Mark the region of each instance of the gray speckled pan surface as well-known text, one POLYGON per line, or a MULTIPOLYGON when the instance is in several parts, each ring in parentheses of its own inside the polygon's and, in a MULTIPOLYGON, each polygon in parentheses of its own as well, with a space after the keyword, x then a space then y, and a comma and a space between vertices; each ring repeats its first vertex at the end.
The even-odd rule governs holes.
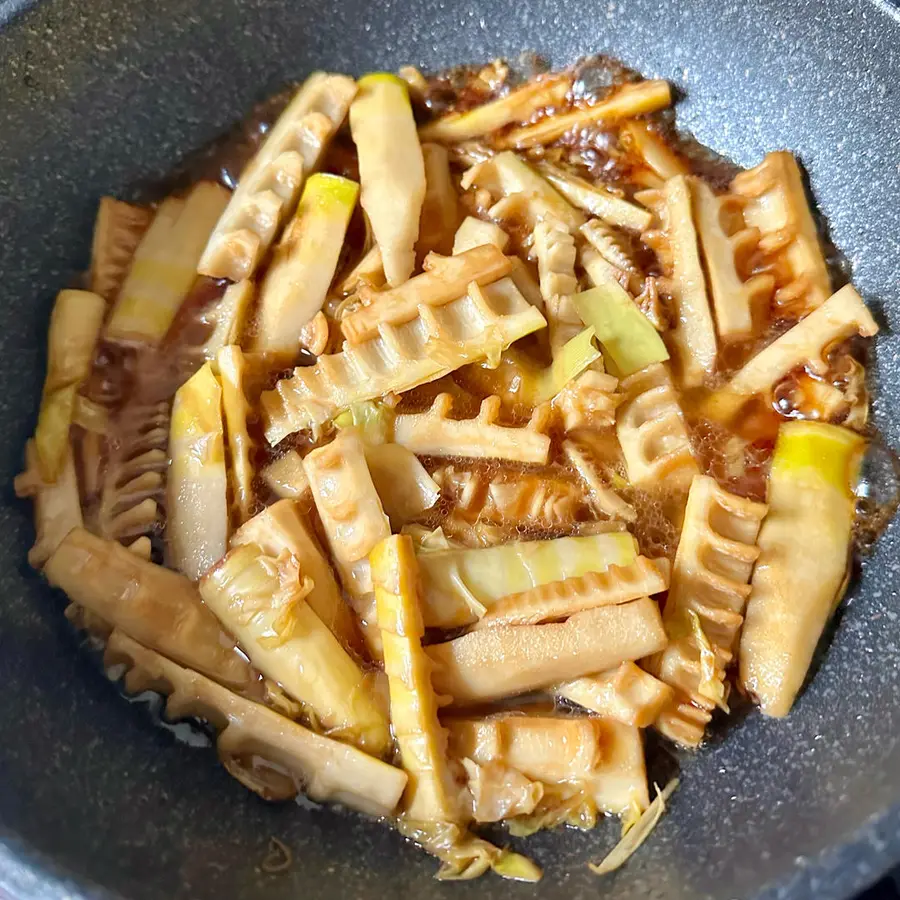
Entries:
POLYGON ((900 18, 892 8, 871 0, 720 2, 716 0, 483 0, 422 0, 418 3, 290 0, 91 0, 48 0, 36 4, 0 0, 0 157, 0 467, 5 485, 0 520, 0 889, 17 897, 237 898, 502 897, 731 898, 846 898, 900 860, 900 623, 898 619, 898 531, 891 528, 863 569, 817 677, 789 720, 777 723, 754 716, 687 764, 670 816, 629 866, 604 882, 591 877, 583 863, 611 845, 614 829, 543 836, 530 842, 547 875, 536 890, 486 878, 468 886, 433 883, 433 863, 382 828, 339 813, 267 806, 227 777, 207 753, 177 744, 139 708, 123 703, 82 653, 61 614, 62 601, 26 571, 24 557, 32 536, 28 508, 13 501, 9 484, 34 421, 43 369, 43 347, 51 298, 87 260, 92 217, 98 196, 162 174, 186 152, 212 138, 273 89, 317 66, 360 72, 409 62, 431 68, 534 48, 561 65, 586 52, 609 51, 646 73, 669 78, 687 92, 679 120, 702 141, 743 163, 755 163, 767 149, 793 148, 804 162, 836 243, 851 259, 856 283, 887 327, 877 346, 878 422, 892 445, 900 447, 900 343, 891 333, 900 316, 900 18), (264 876, 256 869, 272 833, 292 847, 297 863, 285 877, 264 876))

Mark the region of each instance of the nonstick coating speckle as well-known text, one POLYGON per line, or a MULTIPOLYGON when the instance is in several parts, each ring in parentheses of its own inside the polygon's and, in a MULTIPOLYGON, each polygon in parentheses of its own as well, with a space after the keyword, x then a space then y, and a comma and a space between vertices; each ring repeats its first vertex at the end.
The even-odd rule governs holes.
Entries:
POLYGON ((10 485, 36 414, 51 297, 86 263, 96 198, 160 177, 186 153, 217 135, 264 95, 317 67, 360 72, 410 63, 431 69, 534 49, 561 66, 580 54, 608 51, 644 73, 669 78, 687 93, 678 120, 706 144, 744 164, 755 164, 766 150, 787 147, 799 152, 835 241, 852 263, 855 282, 886 327, 877 344, 877 421, 889 443, 900 447, 900 343, 892 332, 900 316, 900 20, 895 10, 876 0, 670 0, 517 0, 388 2, 285 0, 48 0, 38 3, 0 0, 0 192, 0 460, 6 486, 0 514, 0 893, 20 897, 124 896, 132 899, 229 898, 530 897, 694 900, 740 898, 846 898, 900 860, 900 623, 898 619, 898 531, 892 527, 863 567, 814 682, 786 722, 752 716, 693 758, 682 759, 683 781, 664 823, 625 870, 599 881, 583 865, 610 846, 618 827, 538 836, 528 843, 547 874, 536 889, 485 878, 467 886, 433 882, 434 863, 383 828, 343 813, 267 805, 232 781, 207 752, 178 745, 140 706, 123 703, 62 619, 63 601, 26 570, 24 558, 31 539, 29 508, 13 499, 10 485), (288 875, 268 876, 258 871, 271 834, 292 847, 295 863, 288 875))

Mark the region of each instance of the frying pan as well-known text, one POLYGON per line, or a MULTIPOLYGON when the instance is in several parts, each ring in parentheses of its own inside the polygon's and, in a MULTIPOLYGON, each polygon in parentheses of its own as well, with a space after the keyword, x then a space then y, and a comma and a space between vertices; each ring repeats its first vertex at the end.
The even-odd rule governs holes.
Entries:
MULTIPOLYGON (((900 344, 890 328, 900 317, 900 13, 877 0, 727 0, 420 0, 414 4, 393 0, 215 0, 45 0, 0 0, 0 464, 5 485, 21 465, 21 447, 33 428, 45 362, 43 349, 52 296, 86 264, 96 199, 164 175, 184 154, 219 134, 266 94, 318 67, 358 73, 412 62, 427 70, 534 48, 560 66, 587 52, 608 51, 647 74, 668 78, 687 92, 678 120, 703 142, 743 164, 755 164, 766 150, 787 147, 799 152, 836 244, 846 253, 857 285, 886 327, 876 346, 877 422, 888 443, 900 447, 900 344)), ((32 537, 29 510, 5 492, 0 522, 0 896, 39 898, 81 897, 178 898, 498 897, 737 898, 847 898, 900 861, 900 625, 897 606, 898 529, 889 529, 857 579, 813 683, 785 722, 755 716, 717 735, 699 755, 681 760, 683 782, 661 827, 622 871, 600 881, 583 864, 608 850, 618 828, 537 835, 528 845, 547 872, 539 887, 519 887, 487 877, 468 885, 442 885, 432 880, 435 864, 385 828, 345 813, 267 805, 231 780, 207 752, 185 746, 141 708, 122 701, 61 616, 62 600, 25 569, 24 558, 32 537), (285 875, 269 876, 258 869, 272 834, 293 848, 295 863, 285 875)))

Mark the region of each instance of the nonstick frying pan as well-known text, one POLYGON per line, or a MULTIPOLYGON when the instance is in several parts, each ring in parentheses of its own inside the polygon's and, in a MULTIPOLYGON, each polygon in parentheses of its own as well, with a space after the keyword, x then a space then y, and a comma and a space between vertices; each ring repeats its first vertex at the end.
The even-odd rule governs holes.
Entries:
MULTIPOLYGON (((799 152, 835 243, 846 253, 857 285, 886 327, 877 344, 877 422, 888 443, 900 447, 900 342, 891 333, 900 309, 900 13, 878 0, 670 0, 420 0, 414 4, 391 0, 153 0, 0 1, 0 463, 6 485, 21 465, 21 447, 34 426, 51 298, 86 263, 96 199, 160 177, 191 150, 212 139, 268 93, 318 67, 358 73, 412 62, 427 70, 535 49, 559 65, 596 50, 613 53, 646 74, 668 78, 687 93, 678 120, 702 141, 743 164, 755 164, 766 150, 785 147, 799 152)), ((344 813, 265 804, 229 778, 208 752, 185 747, 140 707, 123 702, 61 616, 62 600, 25 569, 31 534, 30 512, 6 490, 0 516, 0 897, 236 898, 502 897, 733 898, 847 898, 900 860, 900 622, 898 618, 898 530, 889 529, 863 567, 814 680, 787 721, 768 721, 755 714, 682 763, 683 783, 662 826, 625 869, 602 881, 583 865, 610 846, 617 826, 537 836, 529 845, 547 873, 537 888, 512 886, 490 876, 465 886, 434 883, 434 863, 388 830, 344 813), (293 848, 295 863, 287 874, 272 877, 258 870, 271 834, 293 848)))

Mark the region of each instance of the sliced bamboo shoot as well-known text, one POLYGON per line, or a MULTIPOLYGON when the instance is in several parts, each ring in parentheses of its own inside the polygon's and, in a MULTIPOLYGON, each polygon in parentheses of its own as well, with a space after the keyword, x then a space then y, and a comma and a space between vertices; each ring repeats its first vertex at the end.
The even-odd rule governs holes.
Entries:
POLYGON ((15 478, 15 490, 17 497, 33 497, 36 539, 28 554, 29 565, 39 569, 55 551, 66 536, 73 528, 80 528, 83 524, 77 477, 71 447, 67 452, 62 469, 56 481, 48 483, 42 479, 34 440, 29 440, 26 445, 26 471, 15 478))
MULTIPOLYGON (((553 408, 559 413, 564 430, 568 432, 581 428, 600 429, 608 427, 615 423, 617 407, 623 398, 617 391, 618 381, 616 377, 591 369, 573 378, 553 399, 553 408)), ((595 334, 592 329, 586 329, 586 333, 595 334)), ((602 364, 602 358, 598 358, 598 364, 602 364)))
POLYGON ((775 305, 802 315, 819 307, 831 295, 831 283, 815 224, 807 200, 799 167, 794 157, 785 150, 767 154, 760 166, 737 175, 731 185, 732 192, 746 199, 743 211, 745 223, 760 230, 759 248, 774 269, 776 277, 775 305))
POLYGON ((335 175, 316 174, 307 179, 295 216, 286 227, 261 285, 254 348, 261 351, 297 351, 302 330, 322 308, 338 262, 348 224, 356 202, 359 189, 356 183, 335 175))
POLYGON ((248 543, 257 544, 266 554, 277 557, 286 550, 295 560, 302 573, 310 578, 313 584, 305 600, 319 618, 334 634, 346 648, 351 649, 357 645, 357 634, 351 611, 343 599, 330 564, 323 553, 297 503, 290 500, 282 500, 268 507, 248 521, 233 534, 231 541, 232 547, 248 543))
POLYGON ((38 468, 44 481, 51 484, 61 475, 69 449, 69 431, 75 409, 77 392, 90 373, 94 349, 106 309, 105 300, 99 295, 88 291, 64 290, 58 295, 51 315, 48 338, 48 361, 34 441, 38 468))
POLYGON ((671 150, 664 140, 651 130, 644 121, 636 120, 623 123, 619 132, 625 140, 626 147, 636 150, 644 162, 662 182, 677 176, 690 174, 689 166, 671 150))
POLYGON ((446 255, 451 252, 454 237, 460 218, 460 209, 456 190, 450 171, 448 150, 437 143, 423 143, 421 147, 425 169, 426 190, 422 208, 416 251, 417 258, 421 259, 431 252, 446 255))
POLYGON ((589 290, 575 294, 572 299, 573 306, 581 320, 594 329, 597 338, 603 348, 608 367, 613 374, 620 377, 629 376, 655 363, 660 363, 670 358, 666 347, 653 325, 641 311, 624 288, 614 282, 607 282, 589 290))
POLYGON ((350 655, 305 600, 313 583, 288 550, 274 556, 266 554, 257 544, 249 543, 236 546, 205 575, 199 584, 202 598, 231 634, 235 635, 254 666, 299 701, 325 732, 352 743, 375 756, 384 756, 390 744, 387 718, 377 704, 370 684, 350 655))
POLYGON ((636 559, 636 542, 628 533, 610 533, 581 537, 568 537, 542 541, 520 541, 486 549, 448 549, 421 554, 419 561, 423 588, 422 611, 426 627, 454 628, 475 622, 503 597, 550 583, 606 570, 610 565, 627 565, 636 559))
POLYGON ((533 80, 500 98, 490 101, 463 113, 453 113, 422 126, 420 133, 421 140, 457 143, 486 135, 513 123, 527 121, 536 112, 546 107, 556 107, 564 101, 571 84, 571 77, 566 74, 543 77, 533 80))
POLYGON ((686 490, 699 468, 692 449, 685 421, 669 373, 663 364, 655 364, 623 380, 619 385, 625 399, 617 410, 617 435, 627 467, 629 481, 635 486, 656 485, 666 482, 673 487, 686 490))
POLYGON ((105 657, 108 667, 124 661, 131 667, 125 677, 125 688, 132 694, 154 689, 167 695, 166 715, 173 720, 195 716, 208 721, 218 730, 217 748, 220 759, 230 774, 251 790, 270 800, 283 800, 295 796, 301 789, 316 801, 341 803, 373 816, 389 816, 398 805, 407 781, 405 773, 353 747, 309 730, 265 707, 237 696, 197 673, 184 668, 133 641, 122 632, 115 631, 110 639, 105 657))
POLYGON ((365 458, 373 482, 394 530, 399 530, 404 525, 421 517, 423 513, 434 507, 440 498, 440 489, 413 452, 396 442, 365 446, 365 458))
POLYGON ((114 299, 126 276, 132 258, 153 216, 152 210, 120 201, 104 195, 100 201, 94 227, 91 254, 90 289, 109 302, 114 299))
POLYGON ((422 307, 417 318, 400 326, 382 325, 377 336, 357 346, 345 342, 342 353, 320 357, 314 366, 296 368, 292 377, 279 381, 274 390, 262 394, 262 403, 266 437, 273 446, 293 432, 319 427, 339 412, 356 402, 373 399, 389 392, 402 392, 436 379, 467 363, 499 356, 508 345, 545 325, 544 317, 526 301, 510 279, 505 278, 483 288, 471 284, 467 294, 441 307, 422 307))
POLYGON ((495 424, 500 412, 501 402, 499 397, 491 397, 483 400, 478 417, 463 420, 451 419, 453 399, 450 394, 439 394, 430 409, 422 413, 397 415, 394 424, 394 440, 417 455, 446 456, 499 459, 525 463, 546 463, 549 456, 550 438, 539 430, 549 424, 536 415, 527 427, 509 427, 495 424))
POLYGON ((211 316, 214 323, 213 330, 203 347, 203 352, 206 359, 213 360, 221 349, 229 345, 240 345, 256 293, 255 283, 249 279, 228 286, 211 316))
POLYGON ((468 216, 462 222, 455 233, 452 250, 454 257, 474 248, 490 244, 496 246, 501 252, 505 251, 509 242, 509 236, 504 230, 494 223, 468 216))
POLYGON ((694 226, 690 183, 685 176, 677 176, 668 180, 661 191, 646 191, 637 198, 654 209, 660 221, 661 232, 645 232, 644 241, 660 252, 664 267, 671 278, 671 292, 675 307, 676 321, 672 334, 681 383, 687 387, 699 387, 705 378, 714 372, 717 353, 716 335, 700 258, 698 237, 694 226))
POLYGON ((310 489, 308 479, 303 468, 302 459, 296 450, 288 450, 262 470, 261 476, 271 490, 282 499, 288 499, 299 500, 309 495, 310 489))
POLYGON ((168 500, 166 534, 171 563, 190 578, 196 580, 226 553, 229 523, 222 409, 222 390, 209 362, 207 363, 177 391, 173 403, 168 454, 171 462, 167 484, 168 500))
POLYGON ((418 595, 416 562, 409 536, 395 535, 385 539, 371 551, 370 560, 377 607, 377 617, 382 636, 385 669, 390 689, 391 721, 403 765, 409 777, 404 803, 406 815, 416 822, 456 822, 462 819, 459 791, 453 779, 447 757, 447 734, 438 721, 438 702, 432 687, 430 662, 422 647, 423 626, 418 595))
POLYGON ((612 564, 604 570, 545 584, 516 594, 511 594, 497 601, 476 624, 476 628, 505 626, 536 625, 555 620, 561 620, 585 610, 618 605, 665 591, 669 585, 667 566, 656 566, 653 560, 638 555, 630 564, 622 566, 612 564))
POLYGON ((634 663, 629 661, 603 673, 582 678, 557 686, 554 691, 555 695, 580 706, 598 715, 611 718, 625 725, 643 728, 654 723, 663 709, 669 705, 674 695, 673 688, 646 672, 634 663))
POLYGON ((254 473, 250 458, 252 443, 247 427, 247 420, 250 410, 245 394, 244 384, 246 373, 245 357, 239 347, 232 345, 222 348, 217 357, 217 362, 222 394, 222 405, 224 412, 231 463, 229 472, 232 492, 235 498, 241 523, 247 521, 251 516, 255 498, 252 484, 254 473))
POLYGON ((352 135, 358 151, 361 188, 361 203, 367 215, 380 251, 388 283, 394 288, 409 278, 415 263, 415 246, 426 188, 425 166, 405 82, 393 74, 379 73, 363 77, 359 82, 359 92, 351 105, 349 116, 352 135))
POLYGON ((233 688, 248 690, 258 678, 235 648, 235 643, 221 628, 213 613, 205 607, 195 586, 183 575, 144 560, 117 542, 104 540, 76 527, 69 533, 46 563, 44 573, 50 584, 63 590, 70 599, 148 646, 233 688))
POLYGON ((529 201, 528 225, 532 230, 539 220, 547 216, 553 216, 570 229, 577 229, 584 221, 584 216, 572 206, 534 169, 514 153, 506 150, 469 169, 464 175, 461 182, 463 189, 478 188, 485 189, 496 199, 520 195, 529 201))
POLYGON ((376 545, 391 534, 390 527, 366 464, 363 443, 356 429, 341 429, 332 442, 308 454, 304 459, 304 467, 311 486, 313 498, 325 531, 333 557, 345 587, 352 594, 359 595, 371 592, 371 580, 367 556, 376 545))
POLYGON ((183 200, 169 198, 160 205, 153 220, 135 252, 129 271, 105 328, 105 338, 127 343, 140 343, 156 346, 162 341, 196 279, 197 266, 207 240, 228 200, 228 191, 220 185, 210 182, 199 182, 183 200))
POLYGON ((395 288, 383 291, 361 288, 359 294, 366 306, 342 318, 341 325, 344 336, 353 344, 358 344, 377 336, 382 324, 401 325, 414 320, 419 314, 422 306, 441 307, 465 295, 471 284, 488 285, 509 274, 513 264, 493 245, 483 245, 456 256, 429 255, 424 262, 424 273, 395 288))
POLYGON ((598 124, 607 124, 668 108, 672 102, 672 92, 667 81, 654 80, 623 85, 607 98, 594 105, 581 108, 568 113, 557 114, 543 118, 533 125, 527 125, 509 131, 498 140, 501 147, 523 148, 550 144, 562 137, 570 130, 598 124))
POLYGON ((549 218, 536 224, 533 233, 535 254, 538 264, 541 291, 549 327, 551 353, 556 356, 566 343, 582 331, 585 324, 574 305, 573 299, 578 287, 575 271, 576 254, 574 238, 569 228, 559 220, 549 218))
POLYGON ((648 211, 617 196, 603 186, 594 185, 583 179, 559 168, 543 160, 537 166, 538 170, 563 197, 582 210, 617 227, 640 232, 650 227, 652 216, 648 211))
POLYGON ((241 174, 239 182, 213 232, 198 264, 198 272, 209 276, 239 282, 253 275, 277 236, 282 223, 293 211, 306 177, 317 169, 330 140, 345 118, 357 88, 353 80, 346 76, 316 72, 309 76, 271 128, 254 156, 241 174))
POLYGON ((767 501, 770 509, 758 538, 760 552, 753 574, 740 646, 740 678, 749 693, 757 699, 765 716, 786 716, 801 688, 822 631, 841 598, 846 586, 847 567, 855 507, 855 490, 865 439, 848 429, 822 423, 792 422, 781 425, 770 472, 767 501))
POLYGON ((866 337, 874 336, 880 330, 871 313, 853 286, 848 284, 834 294, 820 306, 748 361, 725 386, 711 396, 708 402, 708 412, 718 418, 727 420, 733 418, 748 399, 759 394, 767 394, 784 376, 802 365, 817 375, 825 375, 830 367, 825 357, 830 347, 856 334, 866 337))
POLYGON ((581 785, 599 809, 612 814, 623 813, 633 802, 644 808, 649 801, 642 743, 638 730, 608 719, 526 715, 514 711, 481 719, 447 717, 446 722, 450 737, 450 751, 456 758, 469 759, 482 766, 500 763, 543 785, 581 785))
POLYGON ((484 628, 445 643, 431 645, 426 649, 435 665, 433 681, 436 692, 450 696, 454 705, 470 705, 528 692, 611 668, 627 660, 635 660, 662 650, 667 642, 656 603, 646 597, 626 604, 598 608, 578 613, 562 623, 484 628))
POLYGON ((774 288, 774 277, 767 273, 757 274, 744 281, 738 273, 735 263, 735 249, 743 249, 759 240, 759 230, 745 228, 732 235, 727 234, 722 225, 723 207, 733 201, 733 196, 717 197, 705 182, 694 178, 691 185, 697 231, 701 240, 709 281, 709 290, 714 307, 717 333, 723 342, 748 340, 754 334, 754 319, 759 320, 761 310, 767 317, 774 288))

